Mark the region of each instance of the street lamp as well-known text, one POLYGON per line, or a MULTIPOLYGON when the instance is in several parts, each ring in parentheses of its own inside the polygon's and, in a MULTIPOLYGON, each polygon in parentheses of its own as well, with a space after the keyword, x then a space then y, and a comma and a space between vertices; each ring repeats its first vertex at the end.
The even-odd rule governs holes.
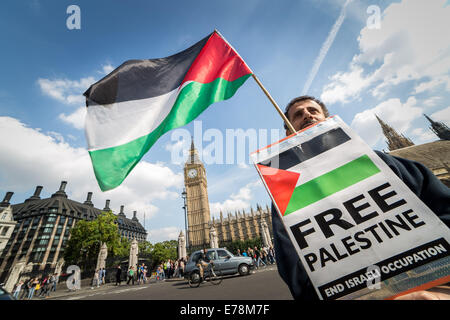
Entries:
POLYGON ((181 194, 182 197, 184 201, 184 206, 182 208, 184 209, 185 217, 185 222, 186 240, 186 245, 188 248, 189 244, 188 238, 187 225, 187 207, 186 202, 187 194, 185 188, 184 188, 182 193, 181 194))

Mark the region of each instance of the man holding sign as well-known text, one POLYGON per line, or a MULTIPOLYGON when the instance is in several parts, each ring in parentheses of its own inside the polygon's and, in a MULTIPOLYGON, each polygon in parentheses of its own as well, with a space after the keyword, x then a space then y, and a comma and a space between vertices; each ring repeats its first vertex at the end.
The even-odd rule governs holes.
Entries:
MULTIPOLYGON (((449 227, 450 223, 450 190, 438 180, 429 169, 419 163, 405 159, 390 156, 378 151, 374 151, 408 187, 418 197, 449 227)), ((290 289, 294 299, 309 300, 315 300, 319 297, 302 263, 279 215, 272 204, 272 214, 275 248, 279 273, 290 289)), ((285 114, 297 132, 326 119, 329 115, 326 106, 319 100, 310 96, 302 96, 292 100, 286 107, 285 114)), ((357 210, 365 205, 358 206, 348 200, 344 205, 355 219, 351 221, 344 219, 338 209, 329 210, 326 214, 334 216, 326 222, 325 215, 318 215, 314 217, 322 231, 328 231, 328 237, 334 234, 329 226, 333 223, 345 230, 365 221, 357 221, 362 219, 369 220, 371 213, 363 217, 357 210)), ((312 139, 309 144, 304 143, 301 150, 296 154, 300 158, 308 153, 308 148, 315 149, 314 140, 319 144, 323 141, 318 139, 336 139, 335 145, 342 143, 345 133, 339 134, 339 130, 335 130, 334 134, 322 135, 312 139)), ((402 200, 388 204, 386 191, 380 191, 390 185, 386 184, 368 192, 375 202, 387 208, 406 203, 402 200)), ((424 291, 418 291, 401 296, 400 299, 450 299, 450 296, 443 293, 424 291)), ((301 226, 303 232, 297 231, 296 238, 300 248, 308 246, 307 241, 316 230, 305 222, 301 226)), ((300 200, 292 205, 293 201, 286 202, 282 208, 284 216, 310 203, 300 204, 300 200)), ((421 223, 413 213, 403 212, 404 216, 399 218, 410 222, 413 227, 419 227, 421 223)), ((355 237, 352 242, 345 237, 349 252, 339 256, 343 259, 357 249, 350 247, 359 239, 355 237)), ((318 258, 312 253, 308 262, 309 272, 313 272, 318 258)), ((350 172, 351 179, 359 174, 353 168, 350 172)), ((340 170, 339 175, 346 170, 345 166, 332 171, 340 170)), ((291 135, 285 123, 286 135, 291 135)), ((362 201, 363 197, 361 194, 356 200, 362 201)), ((364 239, 358 231, 355 235, 360 234, 361 243, 364 239)), ((376 231, 368 229, 374 236, 376 231)), ((386 233, 387 236, 392 237, 391 233, 386 233)), ((302 198, 313 198, 310 196, 302 198)), ((318 201, 313 199, 307 201, 318 201)), ((379 226, 384 227, 380 222, 379 226)), ((396 192, 391 190, 391 194, 396 192)))

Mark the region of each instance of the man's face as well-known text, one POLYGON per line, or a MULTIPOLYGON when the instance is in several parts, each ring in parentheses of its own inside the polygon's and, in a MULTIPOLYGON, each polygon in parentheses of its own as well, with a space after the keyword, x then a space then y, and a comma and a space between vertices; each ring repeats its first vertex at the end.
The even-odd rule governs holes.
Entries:
MULTIPOLYGON (((288 118, 295 130, 298 131, 316 122, 322 121, 326 118, 320 105, 312 100, 305 100, 297 103, 290 107, 288 114, 288 118)), ((290 135, 292 133, 288 130, 286 130, 286 135, 290 135)))

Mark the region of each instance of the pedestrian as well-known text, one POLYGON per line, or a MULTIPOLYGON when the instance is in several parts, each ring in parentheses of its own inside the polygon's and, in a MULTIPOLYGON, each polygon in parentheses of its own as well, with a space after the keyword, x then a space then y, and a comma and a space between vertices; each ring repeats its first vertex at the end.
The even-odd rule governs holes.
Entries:
POLYGON ((236 256, 242 256, 239 248, 237 250, 236 256))
POLYGON ((175 269, 173 276, 174 278, 179 277, 179 260, 176 260, 174 264, 174 271, 175 269))
POLYGON ((102 268, 102 284, 106 284, 106 272, 105 268, 102 268))
POLYGON ((50 291, 56 292, 57 276, 57 274, 56 273, 52 274, 52 275, 50 279, 51 286, 50 291))
POLYGON ((164 262, 161 266, 161 279, 162 281, 166 281, 166 273, 164 269, 165 264, 166 265, 164 262))
POLYGON ((261 248, 259 249, 255 246, 254 250, 256 259, 258 266, 258 268, 261 262, 264 266, 265 267, 267 266, 261 258, 262 253, 261 252, 261 248))
POLYGON ((117 266, 116 275, 116 285, 115 283, 116 287, 118 284, 120 287, 121 281, 121 276, 122 272, 121 267, 120 265, 117 266))
POLYGON ((144 268, 144 276, 143 280, 144 278, 144 283, 146 283, 147 279, 147 274, 148 270, 146 265, 144 268))
POLYGON ((247 252, 248 256, 252 258, 253 262, 253 265, 254 263, 256 269, 258 269, 258 267, 255 253, 254 253, 253 249, 249 248, 248 247, 247 252))
POLYGON ((50 283, 51 279, 51 275, 49 274, 47 277, 47 279, 44 284, 44 290, 43 294, 45 298, 48 298, 50 294, 51 282, 50 283))
POLYGON ((168 269, 167 264, 169 261, 167 261, 163 263, 164 278, 168 277, 166 278, 169 279, 169 269, 168 271, 169 267, 168 269))
POLYGON ((261 250, 261 257, 262 261, 265 263, 266 267, 268 263, 269 263, 267 259, 267 251, 266 247, 262 247, 261 250))
POLYGON ((161 279, 161 275, 160 266, 157 266, 156 271, 156 281, 162 280, 161 279))
POLYGON ((29 292, 28 296, 28 300, 32 299, 35 291, 37 287, 38 289, 39 282, 37 278, 32 278, 31 280, 29 292))
POLYGON ((94 286, 99 287, 99 270, 95 270, 92 283, 91 289, 94 289, 94 286))
POLYGON ((181 257, 179 266, 180 270, 180 277, 184 277, 184 275, 185 261, 183 257, 182 259, 181 257))
POLYGON ((268 253, 268 257, 270 264, 274 264, 274 254, 273 247, 271 246, 269 246, 268 253))
POLYGON ((101 268, 97 271, 98 273, 98 286, 102 284, 102 279, 103 277, 102 278, 103 273, 102 275, 102 270, 101 268))
POLYGON ((137 277, 137 284, 140 284, 140 280, 141 270, 139 264, 136 271, 137 277))
POLYGON ((24 283, 22 280, 20 281, 16 284, 14 291, 13 289, 13 296, 14 298, 19 299, 19 295, 21 291, 22 287, 24 283))
MULTIPOLYGON (((48 278, 46 277, 44 277, 40 283, 39 286, 40 290, 38 294, 38 297, 40 297, 44 295, 46 282, 48 281, 48 278)), ((35 289, 38 290, 38 288, 35 289)))
POLYGON ((34 280, 33 278, 27 280, 22 287, 22 293, 19 299, 21 300, 27 298, 29 294, 30 289, 34 280))
POLYGON ((170 279, 170 258, 164 265, 164 269, 165 277, 167 277, 167 279, 170 279))
POLYGON ((140 268, 141 268, 141 282, 142 284, 145 283, 145 265, 143 262, 140 268))
POLYGON ((134 285, 134 268, 135 267, 131 266, 128 271, 128 278, 127 285, 129 285, 130 281, 132 281, 132 285, 134 285))
POLYGON ((140 265, 138 265, 137 268, 137 284, 141 284, 142 274, 142 269, 140 265))

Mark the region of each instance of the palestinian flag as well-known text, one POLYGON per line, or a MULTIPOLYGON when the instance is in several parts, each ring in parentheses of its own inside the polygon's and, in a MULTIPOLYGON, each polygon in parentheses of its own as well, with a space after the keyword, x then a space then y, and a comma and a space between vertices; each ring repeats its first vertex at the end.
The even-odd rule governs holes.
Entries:
MULTIPOLYGON (((266 160, 257 164, 258 169, 282 215, 284 216, 304 208, 333 194, 345 189, 378 173, 380 170, 367 155, 362 155, 350 161, 348 161, 327 172, 314 176, 305 177, 306 173, 302 175, 302 171, 298 172, 295 168, 299 168, 302 163, 336 147, 341 145, 350 140, 350 137, 340 128, 335 128, 317 136, 310 140, 287 150, 272 158, 266 160)), ((315 170, 310 170, 310 173, 315 170)))
POLYGON ((239 87, 251 76, 252 72, 243 60, 218 32, 215 31, 191 47, 179 53, 165 58, 146 60, 129 60, 93 85, 85 92, 87 109, 85 129, 89 152, 97 180, 102 191, 110 190, 120 185, 130 172, 161 135, 170 130, 186 125, 197 117, 211 104, 231 98, 239 87))

